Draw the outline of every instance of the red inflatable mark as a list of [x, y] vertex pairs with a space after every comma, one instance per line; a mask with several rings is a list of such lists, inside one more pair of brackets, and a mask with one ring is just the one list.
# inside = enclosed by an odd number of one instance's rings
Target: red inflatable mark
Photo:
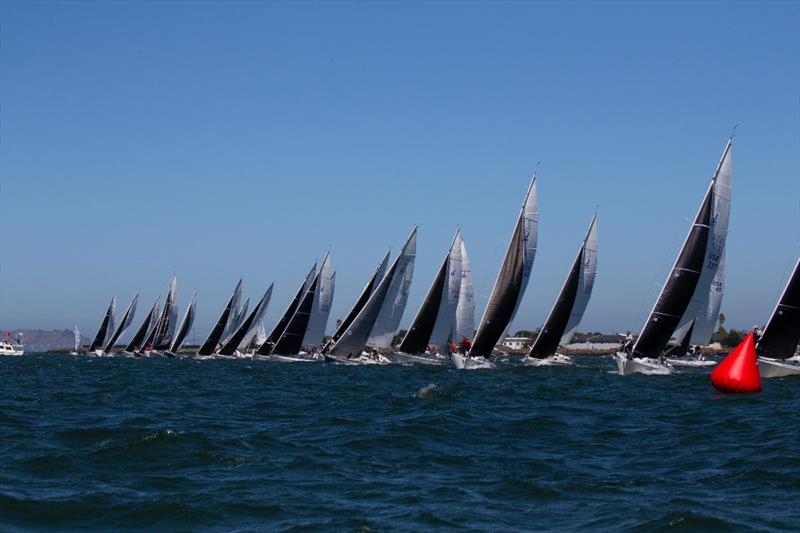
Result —
[[728, 393], [748, 393], [761, 392], [762, 388], [760, 375], [756, 358], [755, 343], [752, 331], [745, 338], [720, 364], [715, 367], [710, 376], [713, 386], [720, 391]]

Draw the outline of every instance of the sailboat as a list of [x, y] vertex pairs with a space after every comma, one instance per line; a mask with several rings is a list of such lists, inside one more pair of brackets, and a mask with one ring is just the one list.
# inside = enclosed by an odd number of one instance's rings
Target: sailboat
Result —
[[534, 173], [515, 225], [512, 236], [486, 308], [473, 341], [467, 353], [451, 353], [451, 360], [457, 369], [491, 368], [495, 366], [489, 359], [495, 346], [501, 339], [516, 313], [527, 286], [536, 252], [538, 239], [538, 198], [536, 186], [536, 173]]
[[239, 349], [241, 345], [246, 346], [249, 342], [251, 334], [254, 334], [257, 326], [262, 320], [271, 299], [274, 284], [270, 284], [267, 290], [251, 312], [239, 325], [228, 340], [221, 346], [217, 352], [217, 356], [235, 356], [242, 355]]
[[177, 293], [176, 276], [173, 275], [168, 291], [164, 306], [158, 320], [145, 341], [141, 352], [147, 355], [158, 355], [169, 350], [171, 345], [177, 323]]
[[347, 330], [366, 304], [373, 292], [378, 286], [385, 275], [390, 255], [388, 251], [372, 274], [369, 280], [362, 290], [358, 298], [345, 317], [337, 327], [335, 332], [321, 350], [319, 354], [327, 354], [329, 351]]
[[70, 355], [77, 355], [80, 353], [81, 339], [81, 335], [77, 323], [75, 323], [73, 327], [74, 341], [74, 348]]
[[463, 238], [462, 237], [460, 246], [461, 270], [461, 279], [459, 289], [459, 297], [456, 309], [453, 338], [454, 343], [465, 345], [470, 342], [475, 333], [475, 319], [474, 296], [473, 284], [470, 260], [466, 248]]
[[99, 356], [111, 354], [115, 344], [128, 328], [134, 317], [138, 301], [139, 294], [138, 291], [127, 308], [119, 324], [107, 341], [102, 349], [98, 349], [95, 353]]
[[310, 320], [313, 311], [314, 301], [317, 296], [321, 270], [314, 277], [311, 284], [301, 300], [289, 322], [279, 338], [272, 348], [271, 355], [278, 355], [285, 358], [299, 355], [302, 345]]
[[299, 305], [302, 298], [316, 274], [318, 264], [314, 263], [309, 271], [286, 309], [264, 342], [255, 353], [256, 356], [268, 356], [272, 353], [272, 349], [284, 331], [295, 311]]
[[592, 219], [584, 239], [556, 301], [539, 333], [534, 341], [524, 363], [533, 365], [560, 364], [571, 364], [571, 359], [566, 355], [557, 353], [558, 347], [569, 343], [574, 336], [590, 299], [596, 275], [597, 263], [597, 224], [595, 215]]
[[336, 274], [333, 270], [329, 251], [323, 260], [320, 268], [318, 285], [312, 306], [308, 326], [302, 342], [302, 346], [310, 350], [317, 349], [321, 346], [329, 317], [335, 290], [335, 278]]
[[212, 356], [217, 350], [224, 331], [227, 327], [233, 313], [237, 312], [238, 303], [241, 293], [242, 278], [237, 283], [233, 293], [226, 306], [219, 317], [217, 322], [202, 345], [198, 348], [197, 356], [204, 357]]
[[106, 340], [114, 329], [116, 301], [116, 297], [115, 294], [112, 298], [108, 308], [93, 340], [88, 349], [88, 354], [92, 355], [102, 350]]
[[[370, 364], [386, 362], [384, 358], [377, 356], [362, 357], [362, 353], [366, 347], [376, 323], [386, 306], [393, 308], [385, 316], [392, 316], [398, 304], [398, 300], [402, 299], [401, 290], [407, 290], [406, 284], [406, 273], [409, 268], [413, 268], [416, 252], [417, 227], [415, 226], [400, 253], [379, 284], [372, 292], [364, 305], [341, 336], [331, 345], [325, 353], [325, 361], [349, 364]], [[385, 334], [382, 328], [381, 335]], [[385, 327], [385, 323], [380, 326]]]
[[[710, 319], [706, 310], [711, 299], [708, 294], [722, 258], [727, 227], [727, 214], [730, 198], [732, 135], [728, 141], [682, 247], [640, 334], [629, 353], [623, 350], [615, 355], [619, 373], [624, 376], [636, 373], [653, 374], [671, 374], [671, 367], [663, 359], [670, 340], [676, 333], [682, 340], [687, 334], [678, 327], [697, 329], [699, 324], [704, 324]], [[685, 326], [680, 326], [691, 308], [698, 310], [688, 313], [693, 314]], [[713, 261], [713, 267], [709, 267], [709, 250], [714, 250]], [[716, 229], [718, 225], [724, 225], [724, 231]], [[699, 300], [703, 305], [692, 303]]]
[[797, 360], [793, 356], [797, 350], [800, 339], [800, 259], [798, 259], [793, 271], [758, 341], [757, 346], [759, 372], [762, 378], [769, 378], [784, 377], [792, 375], [800, 375], [800, 364], [790, 363], [786, 359]]
[[427, 294], [400, 344], [398, 351], [394, 356], [395, 362], [430, 364], [444, 364], [447, 359], [439, 354], [448, 354], [450, 341], [455, 327], [456, 315], [462, 281], [462, 240], [460, 228], [458, 229]]
[[156, 298], [156, 300], [140, 326], [136, 331], [126, 347], [123, 351], [124, 354], [129, 354], [138, 355], [141, 350], [148, 335], [154, 327], [156, 318], [159, 313], [159, 308], [160, 296]]
[[165, 354], [169, 357], [174, 357], [178, 352], [182, 346], [185, 339], [192, 327], [196, 312], [196, 291], [192, 297], [182, 320], [169, 349]]

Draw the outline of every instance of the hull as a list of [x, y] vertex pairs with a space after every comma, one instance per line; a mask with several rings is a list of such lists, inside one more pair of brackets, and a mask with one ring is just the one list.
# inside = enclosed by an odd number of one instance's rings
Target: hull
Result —
[[305, 356], [300, 355], [288, 356], [275, 354], [271, 354], [266, 356], [258, 356], [258, 360], [264, 360], [269, 361], [291, 363], [297, 362], [308, 363], [312, 363], [319, 362], [322, 360], [311, 355]]
[[616, 353], [615, 357], [620, 375], [626, 376], [638, 373], [648, 375], [668, 375], [673, 372], [671, 368], [654, 359], [634, 358], [629, 358], [626, 354]]
[[667, 358], [667, 363], [672, 366], [695, 367], [704, 367], [715, 366], [717, 363], [717, 361], [707, 359], [691, 358]]
[[495, 368], [494, 363], [481, 356], [471, 357], [461, 354], [456, 353], [451, 355], [450, 358], [456, 369], [470, 370], [479, 369], [490, 369]]
[[400, 353], [397, 353], [392, 355], [393, 362], [400, 364], [418, 364], [442, 366], [447, 363], [447, 359], [434, 355], [416, 355]]
[[778, 378], [792, 376], [800, 376], [800, 365], [789, 363], [779, 360], [767, 358], [759, 357], [758, 362], [759, 373], [762, 378]]
[[22, 350], [11, 348], [7, 348], [3, 347], [5, 348], [0, 348], [0, 356], [20, 356], [24, 354], [24, 350]]
[[336, 356], [328, 354], [324, 354], [324, 361], [327, 363], [333, 363], [351, 365], [378, 365], [389, 364], [391, 361], [380, 355], [362, 355], [358, 357], [349, 358]]
[[565, 365], [571, 365], [575, 364], [571, 357], [557, 353], [553, 355], [545, 358], [524, 357], [522, 361], [525, 366], [542, 366]]

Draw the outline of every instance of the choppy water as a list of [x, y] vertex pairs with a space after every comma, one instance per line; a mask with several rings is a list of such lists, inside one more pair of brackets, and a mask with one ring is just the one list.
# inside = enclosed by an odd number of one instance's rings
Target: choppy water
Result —
[[98, 359], [33, 354], [0, 361], [0, 530], [82, 529], [121, 530], [401, 529], [460, 528], [480, 530], [603, 529], [796, 530], [800, 525], [800, 379], [769, 380], [760, 395], [718, 396], [709, 385], [706, 368], [666, 377], [613, 375], [611, 359], [578, 357], [579, 367], [515, 367], [469, 372], [426, 366], [346, 366], [238, 361]]

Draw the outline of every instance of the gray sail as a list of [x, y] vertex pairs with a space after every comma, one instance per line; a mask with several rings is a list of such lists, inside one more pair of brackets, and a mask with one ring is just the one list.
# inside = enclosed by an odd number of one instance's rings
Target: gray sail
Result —
[[318, 348], [322, 343], [330, 312], [335, 288], [335, 273], [332, 268], [330, 253], [327, 253], [320, 267], [319, 278], [315, 298], [313, 302], [309, 322], [302, 345], [308, 347]]
[[368, 345], [377, 348], [388, 348], [397, 333], [407, 302], [413, 277], [415, 258], [415, 244], [412, 252], [409, 247], [408, 255], [404, 258], [405, 266], [402, 277], [397, 277], [390, 286], [383, 304], [379, 312], [367, 342]]
[[474, 293], [470, 260], [466, 248], [463, 238], [461, 239], [461, 279], [459, 291], [459, 297], [457, 305], [453, 339], [454, 342], [459, 343], [466, 339], [471, 341], [475, 333], [475, 320]]
[[138, 301], [139, 294], [138, 291], [127, 308], [120, 323], [107, 342], [103, 350], [104, 352], [109, 353], [115, 344], [129, 326], [134, 317]]
[[230, 322], [232, 328], [227, 336], [224, 336], [220, 342], [221, 345], [226, 345], [231, 339], [236, 332], [240, 325], [244, 322], [249, 305], [250, 300], [248, 296], [236, 313], [236, 316]]
[[169, 349], [169, 353], [174, 354], [178, 352], [182, 346], [185, 339], [193, 325], [196, 312], [196, 291], [192, 297], [182, 320], [176, 332], [175, 336]]
[[334, 355], [351, 357], [359, 355], [365, 347], [376, 320], [385, 302], [390, 289], [403, 282], [407, 267], [412, 264], [416, 253], [416, 236], [417, 230], [415, 226], [400, 254], [395, 260], [391, 267], [348, 328], [328, 352]]
[[171, 344], [174, 335], [177, 319], [177, 288], [175, 275], [173, 275], [168, 291], [164, 306], [152, 335], [145, 344], [145, 350], [168, 350]]

